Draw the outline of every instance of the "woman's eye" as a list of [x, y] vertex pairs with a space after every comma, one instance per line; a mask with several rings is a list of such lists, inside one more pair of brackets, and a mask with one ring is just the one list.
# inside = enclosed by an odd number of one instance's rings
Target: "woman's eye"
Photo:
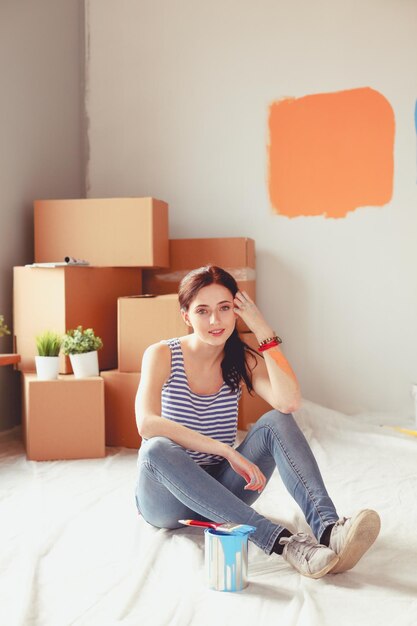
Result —
[[199, 310], [198, 309], [197, 314], [202, 314], [206, 313], [206, 310], [202, 309], [203, 310]]
[[222, 312], [223, 311], [226, 311], [230, 309], [230, 306], [229, 305], [225, 305], [221, 307]]

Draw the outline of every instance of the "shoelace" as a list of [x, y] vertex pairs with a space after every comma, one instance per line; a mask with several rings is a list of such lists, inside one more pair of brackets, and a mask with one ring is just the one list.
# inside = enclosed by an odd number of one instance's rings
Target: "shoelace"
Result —
[[[303, 554], [304, 558], [308, 561], [310, 556], [311, 556], [315, 553], [317, 549], [323, 548], [327, 547], [317, 543], [315, 539], [309, 535], [305, 533], [300, 532], [290, 537], [285, 537], [281, 538], [279, 543], [282, 545], [289, 544], [294, 544], [294, 550], [298, 557], [299, 553]], [[305, 545], [298, 545], [300, 544], [307, 544]]]

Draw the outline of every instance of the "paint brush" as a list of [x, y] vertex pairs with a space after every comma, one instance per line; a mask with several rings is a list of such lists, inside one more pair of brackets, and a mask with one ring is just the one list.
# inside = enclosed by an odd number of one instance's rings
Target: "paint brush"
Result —
[[207, 528], [211, 528], [221, 532], [230, 533], [237, 533], [242, 534], [251, 533], [257, 529], [253, 526], [228, 522], [224, 523], [208, 522], [204, 522], [196, 520], [186, 519], [188, 520], [177, 520], [181, 523], [188, 526], [194, 526]]
[[417, 431], [415, 430], [405, 428], [396, 426], [392, 426], [386, 425], [385, 427], [407, 435], [417, 437]]

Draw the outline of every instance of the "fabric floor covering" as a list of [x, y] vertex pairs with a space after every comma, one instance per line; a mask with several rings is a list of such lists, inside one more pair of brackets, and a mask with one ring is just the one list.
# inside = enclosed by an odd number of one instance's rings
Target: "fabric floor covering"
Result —
[[[135, 450], [108, 447], [105, 459], [44, 462], [26, 460], [19, 427], [0, 435], [0, 625], [5, 626], [115, 626], [225, 626], [231, 624], [242, 626], [343, 626], [417, 625], [417, 439], [330, 410], [306, 401], [295, 416], [312, 448], [339, 514], [348, 516], [362, 508], [374, 508], [381, 514], [382, 532], [375, 544], [352, 571], [315, 580], [302, 577], [277, 555], [267, 556], [251, 543], [249, 547], [249, 586], [238, 594], [208, 590], [205, 580], [203, 531], [188, 527], [173, 531], [156, 529], [137, 516], [134, 500], [137, 454]], [[278, 473], [274, 472], [269, 484], [254, 506], [261, 513], [298, 531], [309, 529], [300, 511], [281, 483]]]

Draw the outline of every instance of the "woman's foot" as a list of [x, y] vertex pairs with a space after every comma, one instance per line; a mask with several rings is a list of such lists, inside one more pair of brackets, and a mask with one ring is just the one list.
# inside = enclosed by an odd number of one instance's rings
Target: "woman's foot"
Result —
[[332, 574], [340, 573], [348, 570], [354, 567], [359, 560], [375, 541], [379, 533], [381, 524], [379, 515], [376, 511], [370, 510], [363, 510], [351, 518], [341, 518], [334, 526], [330, 536], [329, 547], [339, 556], [339, 560], [331, 571]]
[[304, 533], [299, 533], [290, 537], [284, 537], [279, 540], [279, 543], [284, 546], [282, 554], [283, 558], [295, 568], [300, 573], [305, 576], [316, 579], [322, 577], [337, 565], [339, 558], [332, 549], [317, 543], [313, 537]]

